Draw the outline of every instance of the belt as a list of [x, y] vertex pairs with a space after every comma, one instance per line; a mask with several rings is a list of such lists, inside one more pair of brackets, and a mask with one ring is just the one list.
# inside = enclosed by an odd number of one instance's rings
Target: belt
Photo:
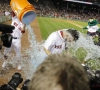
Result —
[[18, 37], [13, 37], [13, 39], [21, 39]]

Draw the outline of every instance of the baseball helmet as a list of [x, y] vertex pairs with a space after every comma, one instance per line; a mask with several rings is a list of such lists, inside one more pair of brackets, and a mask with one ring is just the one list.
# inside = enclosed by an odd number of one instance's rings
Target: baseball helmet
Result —
[[77, 41], [79, 37], [79, 32], [77, 30], [73, 29], [68, 29], [67, 32], [69, 32], [73, 37], [75, 42], [76, 41]]

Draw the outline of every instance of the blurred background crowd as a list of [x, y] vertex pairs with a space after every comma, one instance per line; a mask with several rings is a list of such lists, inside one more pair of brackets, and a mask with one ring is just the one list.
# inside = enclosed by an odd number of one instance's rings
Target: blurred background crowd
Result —
[[9, 5], [9, 0], [0, 0], [0, 16], [5, 15], [5, 12], [11, 12], [10, 3]]
[[[36, 10], [37, 15], [40, 16], [45, 16], [57, 18], [73, 19], [82, 20], [86, 21], [87, 20], [91, 18], [94, 18], [98, 20], [100, 24], [100, 0], [80, 0], [78, 1], [90, 2], [92, 3], [84, 3], [84, 4], [82, 3], [70, 2], [66, 0], [27, 0], [32, 4], [33, 4]], [[5, 15], [5, 12], [11, 12], [10, 4], [10, 0], [0, 0], [0, 16], [3, 15]]]

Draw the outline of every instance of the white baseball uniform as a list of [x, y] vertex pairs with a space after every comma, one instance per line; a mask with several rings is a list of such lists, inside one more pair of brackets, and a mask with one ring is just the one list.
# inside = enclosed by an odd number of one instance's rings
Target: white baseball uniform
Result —
[[17, 38], [12, 40], [12, 44], [10, 48], [5, 48], [4, 53], [4, 55], [8, 55], [12, 48], [14, 48], [14, 49], [16, 53], [16, 57], [20, 60], [21, 53], [20, 49], [21, 51], [21, 39], [22, 35], [21, 31], [24, 25], [16, 16], [12, 17], [12, 21], [11, 25], [15, 26], [15, 30], [14, 28], [13, 33], [11, 33], [14, 38]]
[[[46, 41], [44, 45], [44, 47], [48, 50], [53, 54], [60, 53], [64, 50], [67, 43], [65, 41], [62, 36], [62, 30], [60, 30], [58, 31], [56, 31], [49, 35], [49, 36]], [[68, 29], [63, 29], [63, 30], [67, 30]]]

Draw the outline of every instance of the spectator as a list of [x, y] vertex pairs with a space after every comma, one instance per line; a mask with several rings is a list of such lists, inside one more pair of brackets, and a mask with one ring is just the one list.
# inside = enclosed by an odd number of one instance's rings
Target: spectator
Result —
[[43, 63], [38, 66], [36, 71], [35, 71], [33, 76], [29, 84], [29, 89], [27, 90], [89, 90], [89, 83], [88, 78], [85, 72], [85, 71], [78, 60], [74, 57], [68, 56], [69, 55], [59, 54], [53, 54], [51, 55], [50, 55], [45, 59]]

